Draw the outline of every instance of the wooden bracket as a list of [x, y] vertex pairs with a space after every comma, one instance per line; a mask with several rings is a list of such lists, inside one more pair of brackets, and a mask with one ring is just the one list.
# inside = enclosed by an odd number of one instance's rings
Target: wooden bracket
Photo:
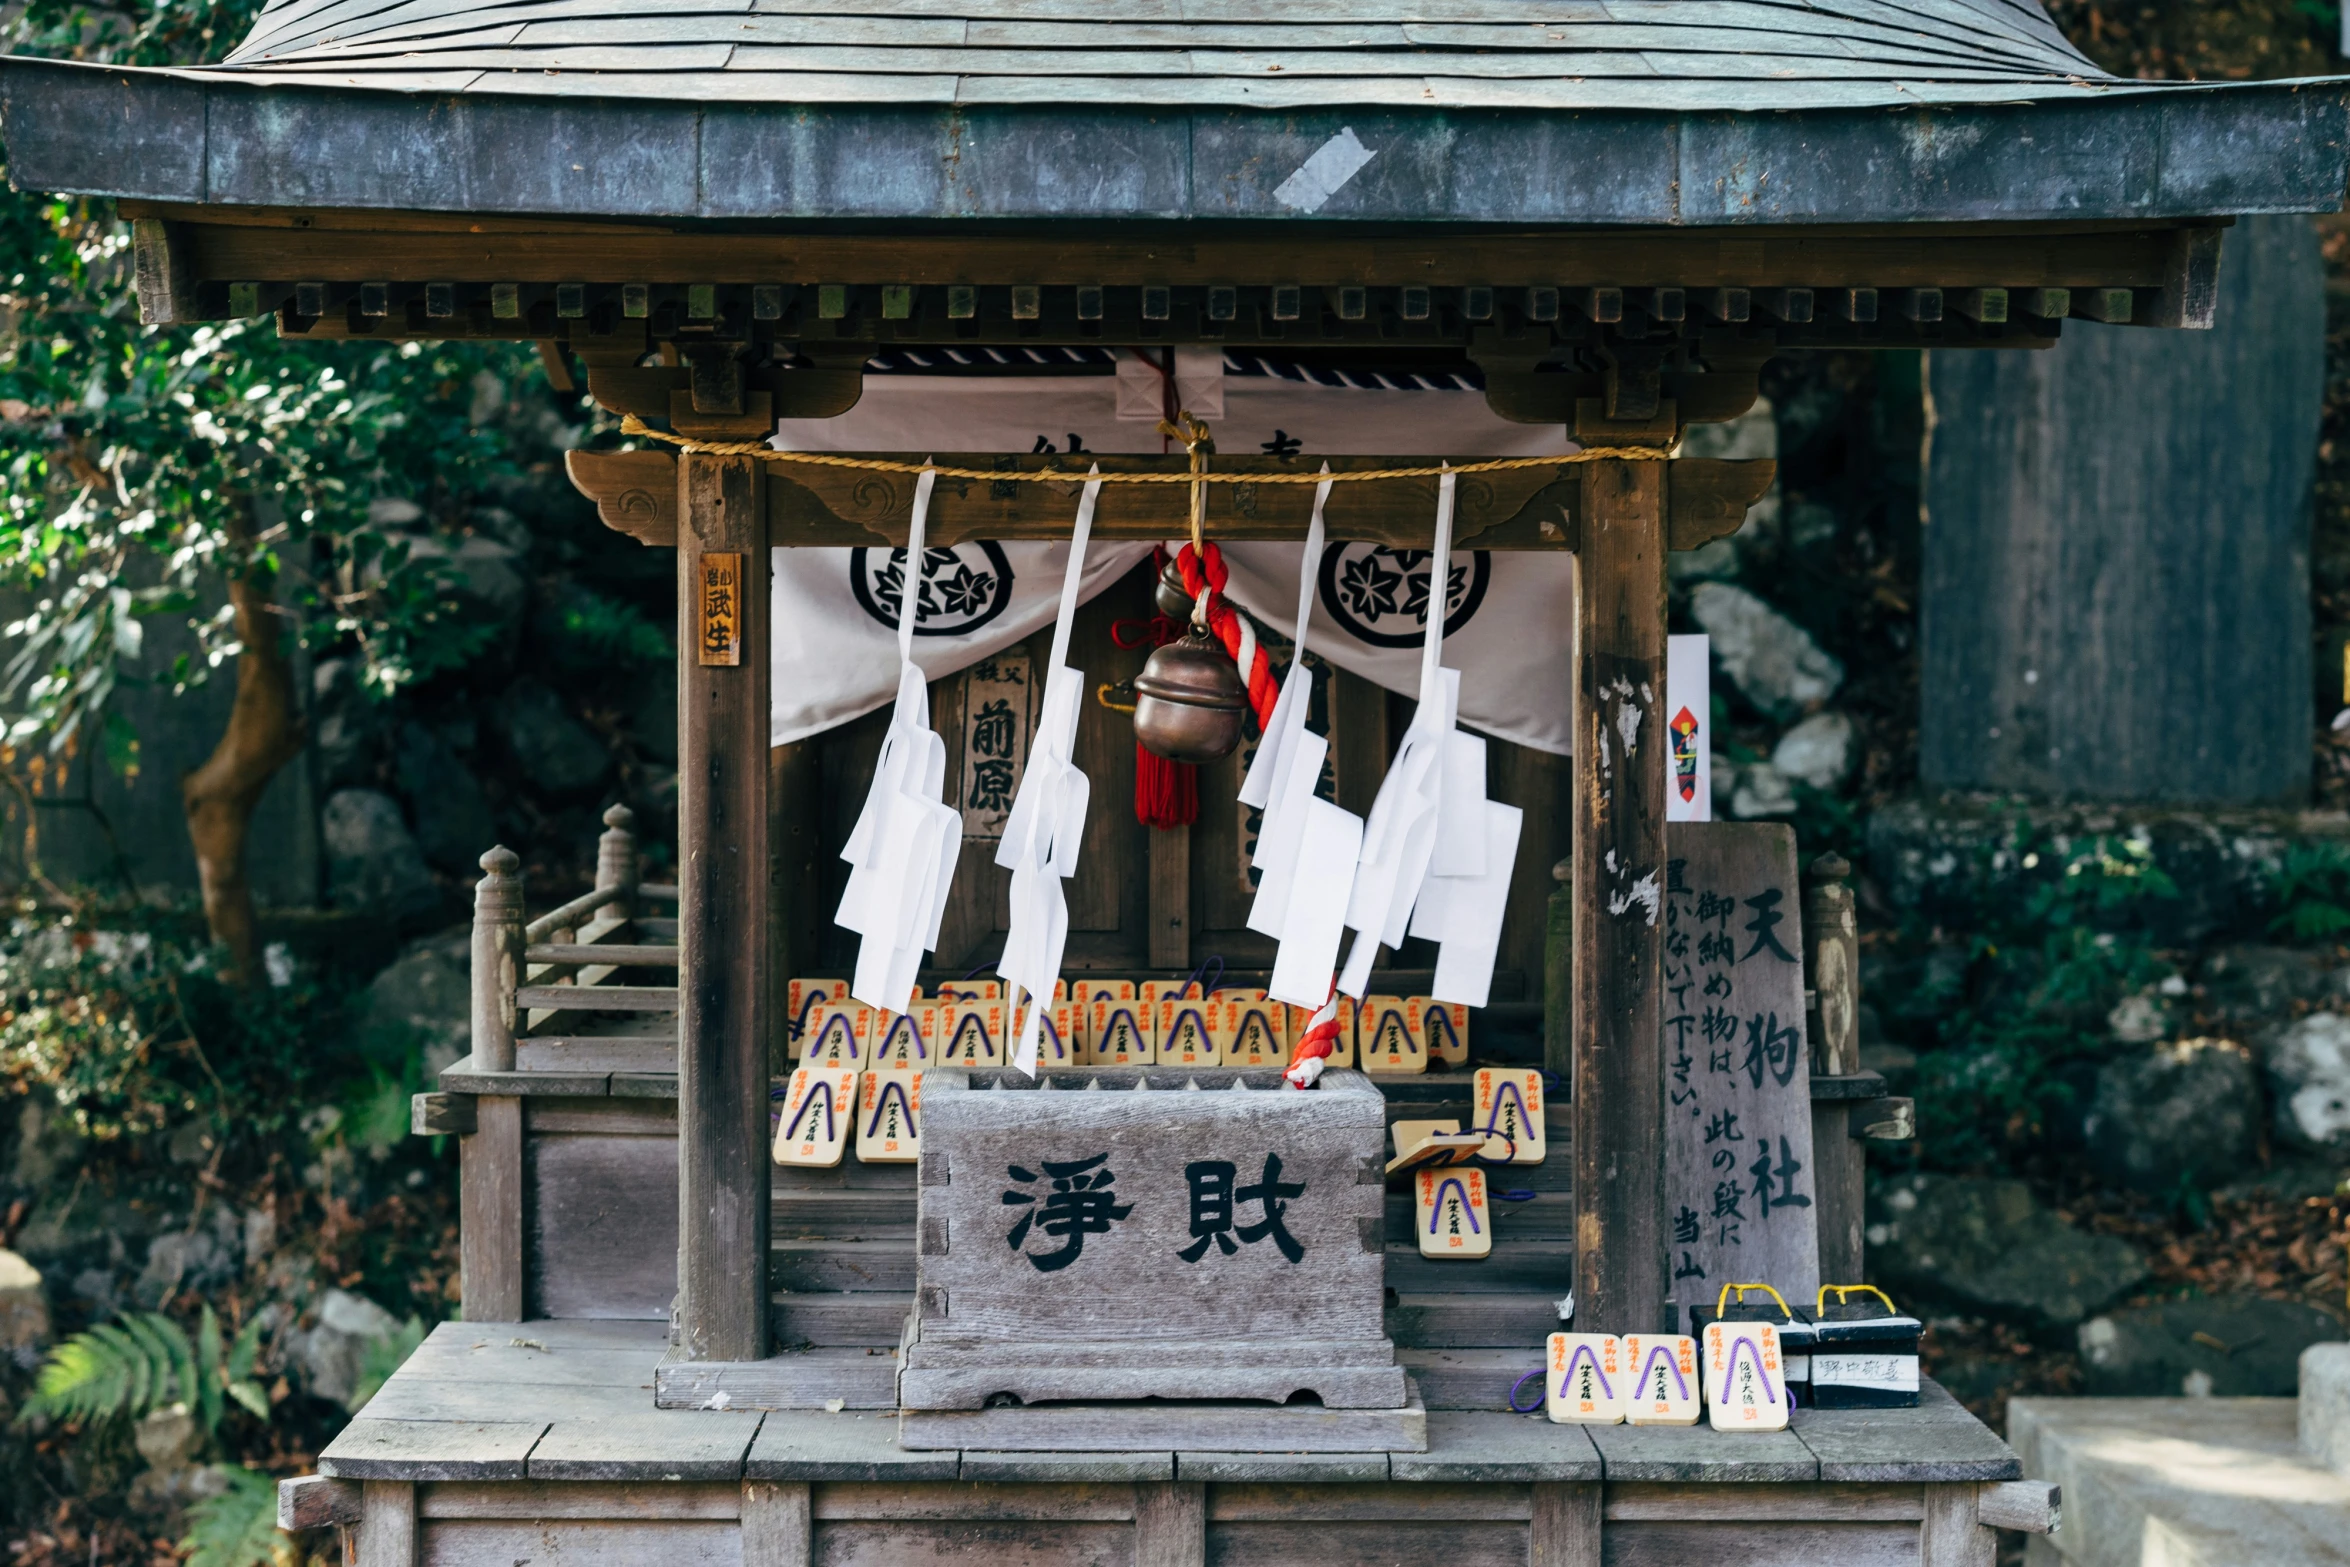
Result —
[[423, 1136], [457, 1135], [468, 1136], [475, 1132], [477, 1123], [474, 1095], [440, 1092], [422, 1092], [412, 1096], [412, 1135]]
[[640, 450], [621, 452], [572, 451], [565, 454], [566, 473], [580, 493], [596, 503], [600, 520], [609, 528], [628, 535], [649, 546], [674, 547], [677, 535], [677, 487], [675, 458], [664, 450]]
[[363, 1510], [363, 1488], [361, 1482], [311, 1474], [278, 1482], [278, 1528], [290, 1531], [361, 1523]]
[[1978, 1496], [1978, 1520], [1983, 1526], [2040, 1535], [2054, 1535], [2061, 1525], [2061, 1487], [2052, 1481], [2026, 1480], [1982, 1484]]
[[1669, 445], [1679, 436], [1680, 424], [1677, 401], [1669, 397], [1657, 399], [1643, 417], [1609, 418], [1605, 398], [1584, 396], [1576, 401], [1573, 422], [1574, 437], [1582, 445]]
[[133, 221], [134, 279], [141, 323], [151, 325], [184, 324], [197, 318], [188, 255], [188, 248], [181, 223], [142, 217]]
[[1855, 1104], [1850, 1116], [1850, 1136], [1856, 1140], [1886, 1142], [1907, 1142], [1917, 1137], [1914, 1099], [1902, 1097], [1886, 1097]]

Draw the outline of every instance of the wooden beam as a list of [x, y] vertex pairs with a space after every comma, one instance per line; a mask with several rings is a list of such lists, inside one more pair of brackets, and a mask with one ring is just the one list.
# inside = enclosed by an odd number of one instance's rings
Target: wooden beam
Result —
[[[764, 466], [753, 458], [689, 455], [678, 463], [680, 662], [679, 946], [678, 1016], [680, 1236], [678, 1315], [681, 1353], [689, 1360], [755, 1361], [767, 1354], [769, 999], [766, 977], [769, 855], [766, 793], [770, 686]], [[722, 585], [708, 573], [724, 569], [731, 577]], [[732, 603], [713, 602], [723, 587]]]
[[[775, 464], [767, 498], [770, 543], [781, 545], [853, 547], [903, 543], [914, 476]], [[938, 544], [971, 539], [1065, 539], [1079, 485], [1071, 480], [1021, 482], [1012, 476], [1063, 461], [1048, 455], [936, 454], [940, 465], [985, 468], [1003, 463], [1007, 482], [941, 481], [934, 494], [928, 534]], [[1468, 476], [1459, 482], [1460, 548], [1574, 549], [1583, 501], [1571, 464]], [[566, 453], [566, 472], [607, 526], [652, 546], [673, 546], [677, 537], [676, 458], [664, 450]], [[1735, 531], [1775, 476], [1771, 460], [1677, 460], [1670, 506], [1670, 548], [1686, 551]], [[1435, 480], [1336, 486], [1325, 518], [1330, 537], [1413, 547], [1425, 542]], [[1208, 532], [1222, 541], [1301, 539], [1311, 512], [1311, 486], [1210, 484]], [[1160, 540], [1180, 534], [1188, 523], [1185, 486], [1106, 486], [1095, 524], [1096, 537], [1107, 540]], [[1183, 457], [1100, 458], [1105, 472], [1181, 472]], [[1333, 470], [1431, 464], [1434, 457], [1332, 457]], [[1221, 472], [1295, 472], [1275, 458], [1220, 459]], [[920, 461], [923, 454], [873, 453], [897, 461]]]
[[525, 1309], [521, 1100], [513, 1095], [482, 1095], [474, 1100], [476, 1130], [459, 1138], [461, 1255], [460, 1260], [461, 1303], [465, 1321], [500, 1323], [523, 1321]]
[[1661, 979], [1665, 801], [1664, 731], [1667, 472], [1664, 464], [1610, 461], [1584, 465], [1585, 519], [1577, 573], [1578, 648], [1573, 850], [1573, 1176], [1577, 1326], [1583, 1330], [1624, 1333], [1666, 1330]]

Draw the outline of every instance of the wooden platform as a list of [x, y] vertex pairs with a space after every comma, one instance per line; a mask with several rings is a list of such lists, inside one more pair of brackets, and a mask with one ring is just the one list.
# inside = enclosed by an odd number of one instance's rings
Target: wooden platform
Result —
[[519, 1325], [442, 1324], [320, 1457], [321, 1474], [361, 1485], [353, 1500], [364, 1567], [691, 1562], [766, 1567], [930, 1561], [988, 1564], [1194, 1564], [1431, 1562], [1579, 1567], [1767, 1567], [1815, 1563], [1990, 1567], [1992, 1534], [1976, 1525], [1978, 1491], [2021, 1474], [2015, 1454], [1935, 1385], [1918, 1411], [1802, 1411], [1789, 1432], [1756, 1437], [1695, 1428], [1578, 1428], [1486, 1408], [1430, 1408], [1426, 1453], [1286, 1454], [1161, 1451], [1095, 1453], [901, 1450], [891, 1410], [656, 1410], [652, 1371], [669, 1346], [659, 1324], [537, 1320]]

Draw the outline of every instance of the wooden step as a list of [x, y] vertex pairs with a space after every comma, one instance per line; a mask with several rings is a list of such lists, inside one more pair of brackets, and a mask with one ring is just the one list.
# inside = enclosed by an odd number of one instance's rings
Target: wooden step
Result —
[[804, 1238], [862, 1239], [878, 1234], [910, 1234], [917, 1218], [917, 1195], [910, 1189], [778, 1189], [771, 1198], [771, 1234], [776, 1238]]
[[903, 1230], [857, 1240], [816, 1240], [778, 1239], [770, 1243], [770, 1288], [797, 1293], [889, 1291], [909, 1294], [916, 1286], [916, 1263], [912, 1230]]
[[825, 1409], [836, 1400], [847, 1410], [887, 1410], [897, 1407], [895, 1348], [834, 1347], [787, 1351], [756, 1362], [685, 1362], [672, 1355], [655, 1368], [655, 1399], [657, 1408], [711, 1408], [720, 1394], [726, 1402], [715, 1407], [735, 1409]]
[[1387, 1287], [1402, 1293], [1452, 1292], [1486, 1294], [1552, 1289], [1558, 1296], [1569, 1292], [1573, 1282], [1573, 1246], [1571, 1241], [1499, 1241], [1486, 1258], [1434, 1259], [1422, 1256], [1411, 1241], [1390, 1238], [1386, 1248], [1385, 1276]]
[[915, 1191], [916, 1166], [909, 1163], [865, 1163], [850, 1155], [836, 1166], [825, 1168], [785, 1165], [771, 1165], [771, 1188], [775, 1193], [833, 1190]]
[[600, 944], [551, 943], [528, 945], [524, 961], [535, 964], [596, 965], [608, 967], [644, 966], [675, 968], [679, 961], [679, 948], [673, 944]]
[[1557, 1299], [1568, 1292], [1564, 1283], [1554, 1292], [1463, 1293], [1459, 1292], [1401, 1293], [1392, 1297], [1385, 1314], [1387, 1332], [1399, 1347], [1535, 1349], [1544, 1344], [1549, 1334], [1564, 1329], [1556, 1316]]
[[519, 987], [516, 994], [517, 1007], [529, 1010], [568, 1010], [646, 1012], [675, 1012], [678, 1008], [676, 986], [575, 986], [531, 985]]
[[913, 1299], [912, 1293], [866, 1291], [849, 1293], [779, 1293], [771, 1296], [770, 1319], [774, 1343], [781, 1349], [806, 1344], [821, 1347], [894, 1347], [900, 1340]]
[[[1417, 1384], [1424, 1403], [1429, 1409], [1506, 1411], [1512, 1386], [1527, 1373], [1543, 1368], [1545, 1348], [1539, 1343], [1526, 1349], [1489, 1348], [1399, 1349], [1397, 1358]], [[1519, 1402], [1540, 1404], [1541, 1382], [1528, 1382]]]

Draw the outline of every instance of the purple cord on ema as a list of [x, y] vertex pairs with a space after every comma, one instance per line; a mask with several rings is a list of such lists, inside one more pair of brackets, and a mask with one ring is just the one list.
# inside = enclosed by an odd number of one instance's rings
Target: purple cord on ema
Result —
[[1507, 1396], [1508, 1409], [1513, 1413], [1528, 1414], [1534, 1413], [1542, 1407], [1542, 1400], [1539, 1396], [1534, 1404], [1523, 1406], [1518, 1402], [1520, 1393], [1528, 1381], [1539, 1379], [1545, 1374], [1538, 1368], [1520, 1376], [1513, 1384]]

